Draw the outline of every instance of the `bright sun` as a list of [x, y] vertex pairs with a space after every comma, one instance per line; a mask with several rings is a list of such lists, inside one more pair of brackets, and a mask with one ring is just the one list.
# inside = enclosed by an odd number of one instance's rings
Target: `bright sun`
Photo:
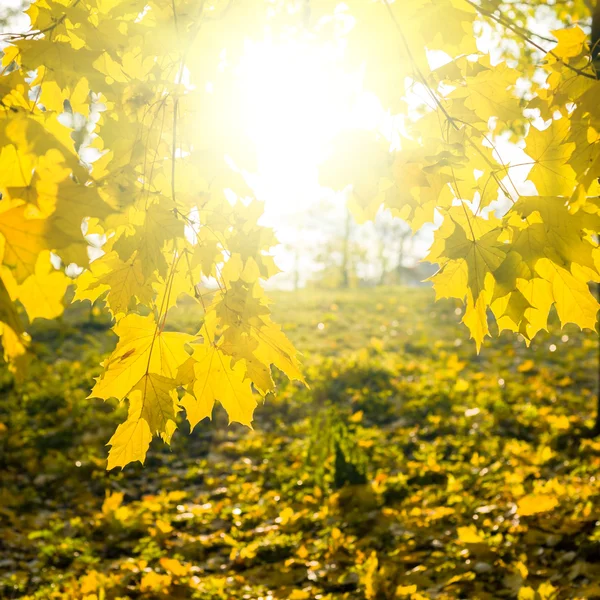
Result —
[[242, 102], [243, 118], [249, 136], [255, 144], [258, 158], [258, 172], [252, 183], [258, 197], [265, 200], [268, 214], [272, 217], [293, 213], [313, 203], [319, 197], [318, 166], [327, 156], [332, 139], [342, 131], [349, 128], [372, 127], [381, 116], [381, 107], [374, 97], [363, 92], [360, 73], [347, 73], [340, 66], [342, 49], [334, 44], [324, 45], [292, 39], [284, 42], [262, 41], [247, 42], [245, 53], [239, 66], [239, 76], [244, 95]]

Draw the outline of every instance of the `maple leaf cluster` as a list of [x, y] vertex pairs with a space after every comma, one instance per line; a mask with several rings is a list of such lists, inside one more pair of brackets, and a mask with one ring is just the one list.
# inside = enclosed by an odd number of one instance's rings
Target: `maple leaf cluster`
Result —
[[[350, 206], [360, 221], [371, 219], [382, 206], [410, 224], [414, 231], [440, 220], [427, 260], [440, 267], [431, 279], [438, 298], [455, 298], [466, 302], [464, 320], [479, 350], [489, 332], [488, 311], [493, 312], [499, 329], [519, 333], [528, 342], [547, 325], [550, 309], [554, 306], [562, 324], [571, 323], [594, 330], [600, 306], [589, 285], [600, 280], [600, 254], [596, 235], [600, 228], [600, 132], [599, 109], [600, 85], [591, 59], [588, 37], [579, 25], [555, 31], [546, 51], [503, 14], [500, 2], [475, 3], [468, 0], [417, 1], [413, 2], [348, 3], [358, 22], [348, 41], [351, 51], [365, 49], [366, 82], [390, 112], [405, 115], [395, 145], [400, 149], [389, 153], [389, 141], [376, 132], [347, 134], [338, 141], [337, 154], [325, 166], [322, 181], [338, 189], [353, 184]], [[490, 24], [515, 35], [524, 47], [535, 47], [534, 61], [497, 60], [479, 49], [477, 31]], [[429, 52], [444, 51], [449, 60], [433, 68]], [[521, 90], [526, 73], [529, 86], [526, 94]], [[356, 146], [369, 158], [356, 158]], [[395, 68], [389, 66], [393, 52]]]
[[[277, 243], [272, 231], [258, 224], [264, 207], [258, 201], [241, 202], [250, 193], [242, 178], [223, 159], [225, 147], [241, 168], [247, 166], [233, 145], [227, 146], [227, 126], [233, 139], [236, 130], [232, 123], [224, 123], [221, 107], [226, 91], [210, 94], [199, 83], [217, 74], [218, 55], [208, 50], [220, 36], [225, 8], [218, 3], [85, 0], [72, 2], [50, 0], [33, 3], [28, 10], [32, 32], [12, 38], [2, 58], [0, 156], [3, 199], [0, 209], [0, 316], [5, 356], [17, 370], [27, 357], [25, 324], [15, 305], [19, 301], [28, 320], [57, 317], [63, 310], [62, 299], [71, 280], [63, 268], [73, 263], [86, 268], [75, 280], [74, 301], [103, 299], [114, 320], [118, 343], [106, 361], [90, 396], [129, 401], [128, 417], [111, 438], [108, 469], [144, 458], [154, 434], [169, 443], [176, 426], [176, 415], [183, 407], [192, 426], [211, 414], [217, 400], [226, 408], [230, 419], [250, 426], [258, 399], [275, 389], [270, 367], [277, 366], [291, 378], [302, 379], [295, 349], [272, 319], [261, 283], [278, 271], [268, 250]], [[185, 295], [202, 305], [205, 315], [194, 336], [168, 330], [167, 312]], [[87, 139], [65, 115], [81, 115], [89, 130]], [[90, 263], [88, 248], [101, 245], [102, 255]], [[200, 286], [208, 278], [217, 282], [217, 292]], [[232, 203], [224, 193], [227, 186], [237, 197]], [[189, 74], [190, 86], [182, 83], [184, 69]]]

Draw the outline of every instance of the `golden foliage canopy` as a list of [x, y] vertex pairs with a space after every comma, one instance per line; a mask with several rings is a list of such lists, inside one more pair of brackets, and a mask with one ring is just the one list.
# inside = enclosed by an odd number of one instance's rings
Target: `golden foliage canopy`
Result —
[[[7, 36], [0, 71], [0, 327], [5, 357], [17, 371], [27, 359], [26, 321], [59, 316], [69, 279], [64, 269], [73, 262], [85, 269], [75, 280], [75, 300], [104, 300], [115, 321], [118, 346], [105, 363], [91, 395], [129, 401], [129, 415], [110, 441], [109, 468], [144, 458], [153, 434], [170, 441], [181, 406], [193, 426], [211, 413], [216, 400], [224, 406], [231, 420], [250, 425], [257, 401], [274, 389], [271, 366], [302, 382], [295, 350], [271, 318], [262, 283], [278, 271], [268, 250], [277, 243], [272, 231], [260, 224], [262, 204], [254, 199], [244, 176], [255, 168], [252, 142], [243, 134], [234, 73], [247, 39], [298, 37], [316, 43], [337, 43], [345, 47], [341, 68], [364, 69], [364, 84], [402, 124], [394, 144], [376, 131], [348, 131], [322, 173], [322, 182], [339, 189], [352, 185], [351, 206], [359, 221], [372, 218], [382, 205], [416, 229], [442, 216], [428, 259], [441, 267], [432, 279], [438, 296], [462, 299], [466, 305], [464, 320], [479, 348], [488, 332], [487, 312], [491, 309], [501, 330], [509, 329], [529, 340], [545, 327], [553, 304], [562, 322], [593, 329], [599, 306], [588, 285], [600, 281], [600, 253], [595, 235], [599, 231], [600, 89], [586, 36], [576, 20], [589, 18], [586, 7], [573, 2], [567, 19], [574, 26], [554, 32], [555, 40], [535, 41], [518, 19], [510, 21], [498, 0], [348, 0], [342, 7], [334, 0], [37, 0], [27, 10], [31, 23], [29, 33]], [[168, 330], [168, 312], [184, 294], [202, 305], [205, 316], [195, 337]], [[483, 51], [481, 39], [498, 31], [520, 43], [521, 53]], [[518, 143], [528, 158], [518, 165], [505, 161], [498, 143], [504, 137]], [[533, 192], [524, 197], [510, 175], [525, 166]], [[219, 289], [208, 297], [198, 285], [203, 276], [215, 279]], [[103, 255], [89, 264], [88, 246], [101, 243]], [[435, 66], [431, 52], [443, 51], [448, 60]]]

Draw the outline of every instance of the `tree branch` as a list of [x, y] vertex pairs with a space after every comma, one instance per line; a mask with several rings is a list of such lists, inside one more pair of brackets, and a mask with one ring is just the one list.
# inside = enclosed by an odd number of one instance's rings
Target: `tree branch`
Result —
[[573, 66], [561, 58], [551, 50], [547, 50], [531, 39], [531, 32], [524, 30], [502, 16], [483, 8], [471, 0], [464, 0], [481, 14], [491, 19], [500, 25], [510, 30], [533, 47], [540, 51], [553, 57], [567, 68], [581, 76], [591, 79], [596, 79], [595, 74]]

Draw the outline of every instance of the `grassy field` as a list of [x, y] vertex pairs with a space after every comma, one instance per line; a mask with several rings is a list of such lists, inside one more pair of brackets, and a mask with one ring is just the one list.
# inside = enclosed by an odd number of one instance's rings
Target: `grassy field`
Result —
[[[600, 597], [600, 440], [586, 440], [579, 434], [593, 422], [598, 382], [598, 343], [596, 335], [571, 328], [539, 336], [530, 348], [510, 334], [487, 342], [479, 356], [460, 323], [460, 309], [452, 302], [435, 303], [430, 289], [377, 288], [354, 291], [274, 292], [274, 316], [302, 353], [309, 389], [280, 379], [280, 392], [257, 410], [254, 431], [228, 424], [222, 409], [190, 435], [183, 421], [169, 448], [155, 439], [145, 466], [131, 465], [123, 471], [105, 472], [106, 444], [123, 412], [113, 404], [86, 399], [104, 354], [115, 344], [106, 321], [80, 306], [68, 311], [64, 321], [37, 324], [33, 347], [38, 356], [23, 384], [16, 385], [4, 368], [0, 375], [0, 598], [141, 598], [258, 599], [513, 598], [539, 600]], [[170, 321], [194, 333], [199, 317], [192, 307], [179, 307]]]

